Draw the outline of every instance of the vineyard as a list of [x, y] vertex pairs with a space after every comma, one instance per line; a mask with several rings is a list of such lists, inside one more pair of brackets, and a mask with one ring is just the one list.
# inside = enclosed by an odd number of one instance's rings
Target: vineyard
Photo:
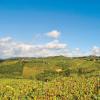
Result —
[[28, 80], [12, 79], [13, 80], [7, 79], [1, 79], [0, 82], [0, 100], [99, 100], [100, 98], [99, 82], [99, 79], [94, 77], [90, 78], [78, 77], [67, 77], [62, 78], [58, 78], [50, 82], [44, 82]]
[[100, 100], [100, 58], [95, 58], [95, 60], [90, 57], [80, 58], [75, 58], [57, 57], [51, 57], [47, 58], [40, 58], [34, 59], [36, 58], [26, 59], [18, 59], [20, 58], [14, 59], [10, 59], [2, 61], [0, 61], [0, 100]]

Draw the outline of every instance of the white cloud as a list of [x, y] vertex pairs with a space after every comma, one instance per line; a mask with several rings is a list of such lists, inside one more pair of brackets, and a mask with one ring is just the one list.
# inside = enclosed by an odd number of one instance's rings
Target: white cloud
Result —
[[80, 49], [81, 48], [76, 48], [73, 50], [69, 48], [67, 44], [59, 42], [59, 40], [55, 40], [48, 43], [42, 44], [41, 45], [35, 44], [31, 44], [20, 42], [14, 40], [10, 37], [6, 37], [4, 38], [0, 38], [0, 58], [18, 57], [43, 57], [52, 56], [56, 56], [60, 55], [73, 57], [74, 55], [74, 57], [77, 56], [85, 56], [91, 54], [95, 55], [100, 56], [100, 48], [96, 46], [94, 46], [91, 50], [91, 51], [83, 53]]
[[76, 48], [74, 49], [78, 52], [80, 52], [80, 48]]
[[91, 51], [91, 55], [93, 55], [100, 56], [100, 47], [94, 46]]
[[63, 43], [59, 43], [59, 41], [57, 40], [55, 40], [46, 44], [46, 48], [51, 49], [62, 49], [66, 48], [67, 45]]
[[0, 58], [15, 57], [38, 57], [45, 56], [43, 57], [48, 56], [58, 55], [58, 54], [57, 52], [64, 49], [65, 47], [66, 49], [66, 44], [61, 43], [57, 40], [55, 40], [53, 41], [42, 45], [28, 44], [15, 41], [11, 38], [5, 37], [6, 38], [1, 38], [0, 41]]
[[12, 38], [10, 37], [4, 37], [6, 38], [2, 38], [1, 37], [0, 42], [7, 42], [12, 41]]
[[85, 53], [81, 53], [83, 52], [79, 49], [81, 48], [75, 48], [73, 51], [73, 56], [78, 57], [85, 55], [83, 54]]
[[56, 30], [54, 30], [52, 31], [47, 33], [47, 37], [48, 36], [52, 38], [56, 38], [55, 39], [59, 37], [60, 36], [60, 32]]

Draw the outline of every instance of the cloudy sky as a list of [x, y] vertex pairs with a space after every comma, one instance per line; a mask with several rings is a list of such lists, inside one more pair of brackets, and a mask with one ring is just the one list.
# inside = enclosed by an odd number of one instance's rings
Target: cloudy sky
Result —
[[68, 56], [78, 56], [95, 55], [100, 56], [100, 0], [0, 0], [0, 58], [17, 57], [41, 57], [61, 55]]

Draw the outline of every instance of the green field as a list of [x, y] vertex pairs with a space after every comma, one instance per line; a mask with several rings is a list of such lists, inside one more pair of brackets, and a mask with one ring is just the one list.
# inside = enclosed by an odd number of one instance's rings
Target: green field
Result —
[[100, 73], [100, 57], [93, 57], [91, 56], [87, 57], [83, 57], [71, 58], [60, 56], [55, 56], [57, 57], [37, 58], [17, 58], [2, 60], [0, 60], [0, 100], [100, 100], [100, 79], [99, 81]]

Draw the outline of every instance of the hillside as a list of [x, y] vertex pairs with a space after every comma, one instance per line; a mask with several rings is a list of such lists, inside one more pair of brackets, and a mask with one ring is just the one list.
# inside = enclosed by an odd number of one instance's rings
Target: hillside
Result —
[[84, 75], [85, 77], [89, 77], [94, 76], [99, 77], [100, 73], [100, 57], [91, 57], [93, 56], [86, 57], [82, 57], [70, 58], [62, 56], [57, 56], [53, 57], [39, 58], [15, 58], [3, 60], [0, 60], [0, 78], [15, 78], [19, 79], [21, 78], [36, 79], [46, 81], [51, 80], [57, 77], [62, 76], [73, 76]]
[[0, 60], [0, 100], [100, 100], [100, 88], [99, 90], [100, 82], [99, 84], [100, 76], [100, 57], [95, 57], [91, 56], [87, 57], [81, 57], [71, 58], [60, 56], [55, 56], [57, 57], [37, 58], [14, 58], [2, 60]]

